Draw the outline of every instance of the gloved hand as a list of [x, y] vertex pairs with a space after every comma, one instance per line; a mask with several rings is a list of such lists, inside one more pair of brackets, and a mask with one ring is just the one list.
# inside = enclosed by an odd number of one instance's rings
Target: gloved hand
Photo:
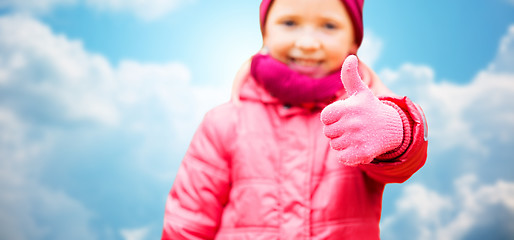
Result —
[[321, 120], [324, 125], [324, 134], [330, 139], [330, 144], [332, 148], [338, 151], [338, 155], [339, 161], [347, 165], [369, 164], [373, 159], [382, 154], [395, 149], [400, 146], [403, 140], [403, 126], [401, 117], [397, 110], [390, 106], [381, 102], [362, 81], [358, 71], [358, 60], [356, 56], [351, 55], [346, 58], [341, 71], [341, 79], [349, 97], [346, 99], [337, 101], [327, 106], [321, 113]]

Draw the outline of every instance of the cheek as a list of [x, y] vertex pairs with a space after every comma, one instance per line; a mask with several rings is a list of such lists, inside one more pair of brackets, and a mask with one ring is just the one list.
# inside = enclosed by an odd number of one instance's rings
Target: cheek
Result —
[[331, 68], [328, 70], [334, 70], [340, 68], [345, 59], [348, 55], [352, 53], [353, 49], [353, 45], [351, 41], [343, 33], [339, 36], [328, 39], [325, 43], [325, 51], [327, 58], [327, 68]]
[[339, 47], [336, 46], [330, 50], [327, 51], [327, 66], [330, 70], [334, 70], [340, 68], [345, 59], [349, 54], [350, 53], [348, 48], [343, 48], [339, 46]]
[[285, 62], [287, 59], [290, 47], [290, 45], [285, 39], [275, 38], [274, 39], [270, 39], [270, 41], [265, 42], [265, 45], [268, 49], [271, 56], [280, 61]]

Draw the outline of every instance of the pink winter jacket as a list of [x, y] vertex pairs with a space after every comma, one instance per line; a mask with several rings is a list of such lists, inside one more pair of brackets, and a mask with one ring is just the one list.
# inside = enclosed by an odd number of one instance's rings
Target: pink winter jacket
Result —
[[[423, 114], [419, 108], [407, 98], [390, 96], [382, 98], [393, 102], [401, 108], [410, 119], [412, 131], [409, 147], [399, 156], [393, 159], [375, 161], [370, 164], [353, 167], [344, 166], [336, 160], [336, 153], [329, 145], [329, 139], [324, 136], [320, 115], [321, 108], [310, 110], [304, 108], [283, 106], [262, 88], [247, 74], [248, 78], [242, 87], [240, 104], [228, 103], [215, 108], [206, 114], [187, 151], [168, 197], [165, 213], [162, 239], [252, 239], [379, 239], [379, 227], [382, 197], [385, 184], [403, 182], [424, 165], [427, 155], [426, 127]], [[376, 95], [393, 95], [375, 76], [366, 82]]]

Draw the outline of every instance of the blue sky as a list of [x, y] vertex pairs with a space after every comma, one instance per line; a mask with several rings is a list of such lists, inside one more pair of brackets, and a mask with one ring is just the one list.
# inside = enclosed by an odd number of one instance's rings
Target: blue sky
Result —
[[[44, 0], [2, 0], [0, 4], [0, 187], [0, 239], [155, 239], [160, 236], [165, 199], [194, 130], [206, 111], [216, 105], [228, 100], [231, 81], [241, 63], [258, 50], [261, 44], [257, 13], [260, 1], [250, 1], [154, 0]], [[428, 117], [430, 142], [428, 163], [406, 183], [390, 185], [385, 190], [382, 224], [382, 239], [509, 239], [514, 237], [514, 149], [514, 0], [473, 1], [395, 1], [366, 1], [364, 12], [365, 39], [359, 54], [395, 92], [408, 96], [420, 103]]]

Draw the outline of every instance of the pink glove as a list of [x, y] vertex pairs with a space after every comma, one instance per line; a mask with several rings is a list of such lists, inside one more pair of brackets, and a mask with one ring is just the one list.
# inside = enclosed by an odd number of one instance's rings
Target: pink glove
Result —
[[337, 101], [327, 106], [321, 113], [321, 120], [324, 125], [324, 134], [330, 139], [330, 144], [332, 148], [338, 151], [338, 155], [339, 161], [347, 165], [369, 164], [376, 157], [389, 151], [393, 150], [401, 145], [403, 140], [403, 125], [401, 117], [397, 110], [392, 107], [381, 102], [362, 81], [358, 73], [358, 60], [356, 56], [350, 55], [346, 59], [343, 65], [341, 73], [341, 78], [344, 86], [349, 96], [347, 99]]

